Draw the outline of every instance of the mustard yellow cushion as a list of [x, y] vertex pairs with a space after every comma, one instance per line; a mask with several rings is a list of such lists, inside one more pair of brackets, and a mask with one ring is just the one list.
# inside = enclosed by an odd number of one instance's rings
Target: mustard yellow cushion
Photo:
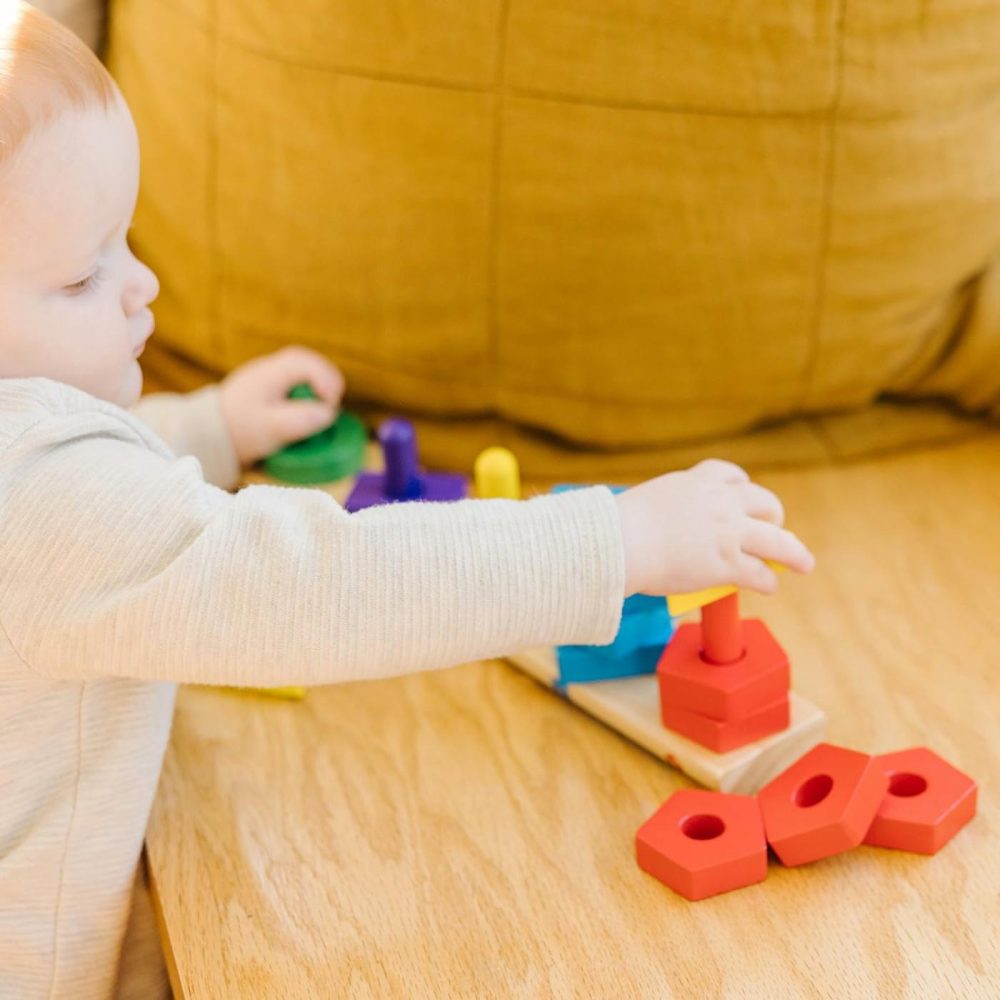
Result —
[[978, 413], [1000, 408], [1000, 5], [987, 0], [727, 3], [631, 0], [295, 0], [112, 0], [107, 59], [135, 113], [143, 147], [143, 181], [133, 243], [162, 278], [157, 333], [143, 358], [153, 386], [188, 389], [291, 341], [320, 349], [345, 370], [352, 405], [373, 415], [401, 411], [418, 417], [425, 461], [467, 466], [478, 447], [503, 442], [519, 451], [527, 475], [606, 477], [646, 474], [711, 451], [749, 462], [809, 460], [968, 431], [967, 420], [924, 407], [862, 409], [881, 396], [948, 399]]

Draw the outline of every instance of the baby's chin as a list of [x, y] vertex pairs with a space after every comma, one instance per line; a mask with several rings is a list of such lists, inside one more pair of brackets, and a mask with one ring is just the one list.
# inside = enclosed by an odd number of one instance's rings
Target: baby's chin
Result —
[[130, 367], [119, 394], [119, 399], [115, 400], [116, 404], [122, 408], [127, 409], [134, 405], [141, 397], [143, 385], [143, 373], [137, 358], [133, 358], [130, 363]]

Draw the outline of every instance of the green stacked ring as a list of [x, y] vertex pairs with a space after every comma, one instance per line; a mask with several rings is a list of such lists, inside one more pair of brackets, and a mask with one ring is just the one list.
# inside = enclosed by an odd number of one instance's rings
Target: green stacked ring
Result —
[[[291, 444], [264, 459], [263, 468], [268, 475], [286, 482], [302, 485], [312, 485], [334, 481], [357, 473], [362, 468], [368, 435], [363, 422], [353, 413], [341, 411], [336, 421], [327, 428], [309, 437]], [[308, 384], [302, 383], [294, 387], [288, 394], [289, 398], [317, 398]]]

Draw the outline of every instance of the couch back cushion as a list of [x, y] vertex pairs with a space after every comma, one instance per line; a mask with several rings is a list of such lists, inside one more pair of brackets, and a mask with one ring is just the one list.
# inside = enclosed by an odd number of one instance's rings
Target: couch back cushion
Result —
[[[537, 472], [567, 469], [652, 471], [674, 450], [786, 418], [862, 408], [881, 394], [947, 396], [970, 408], [994, 407], [1000, 395], [1000, 323], [994, 274], [1000, 241], [1000, 5], [984, 0], [739, 3], [629, 0], [367, 0], [227, 0], [113, 1], [107, 59], [134, 111], [143, 147], [143, 179], [133, 244], [161, 276], [158, 331], [144, 359], [175, 387], [193, 386], [261, 353], [295, 341], [324, 351], [344, 369], [355, 405], [421, 417], [425, 458], [464, 462], [479, 445], [500, 439], [521, 446]], [[817, 432], [799, 457], [827, 448], [829, 436]]]

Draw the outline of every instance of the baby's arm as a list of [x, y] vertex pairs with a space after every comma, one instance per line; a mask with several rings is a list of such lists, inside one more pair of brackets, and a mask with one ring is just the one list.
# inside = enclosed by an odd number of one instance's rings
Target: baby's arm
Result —
[[394, 505], [348, 515], [324, 491], [253, 485], [234, 495], [204, 482], [193, 457], [166, 458], [142, 446], [133, 429], [117, 417], [95, 415], [81, 425], [79, 418], [47, 417], [2, 465], [3, 518], [0, 527], [0, 614], [8, 641], [27, 667], [48, 676], [70, 679], [102, 676], [229, 685], [323, 684], [446, 666], [540, 644], [609, 642], [617, 627], [625, 583], [621, 533], [615, 497], [603, 486], [536, 500]]
[[638, 591], [663, 594], [733, 582], [765, 591], [774, 588], [764, 557], [808, 572], [813, 558], [796, 538], [778, 526], [784, 516], [778, 500], [729, 463], [709, 462], [647, 482], [616, 497], [601, 486], [522, 502], [501, 500], [392, 505], [349, 515], [323, 491], [252, 485], [233, 495], [204, 481], [194, 457], [168, 458], [146, 447], [130, 424], [107, 413], [45, 418], [25, 433], [0, 467], [3, 516], [0, 522], [0, 619], [6, 639], [28, 668], [56, 678], [114, 677], [249, 686], [325, 683], [386, 676], [504, 654], [535, 645], [609, 642], [617, 629], [623, 596]]
[[151, 393], [141, 397], [128, 411], [149, 426], [177, 456], [192, 455], [199, 460], [206, 481], [225, 490], [235, 489], [241, 479], [241, 465], [223, 413], [221, 383], [211, 383], [196, 390], [184, 393], [166, 392]]

